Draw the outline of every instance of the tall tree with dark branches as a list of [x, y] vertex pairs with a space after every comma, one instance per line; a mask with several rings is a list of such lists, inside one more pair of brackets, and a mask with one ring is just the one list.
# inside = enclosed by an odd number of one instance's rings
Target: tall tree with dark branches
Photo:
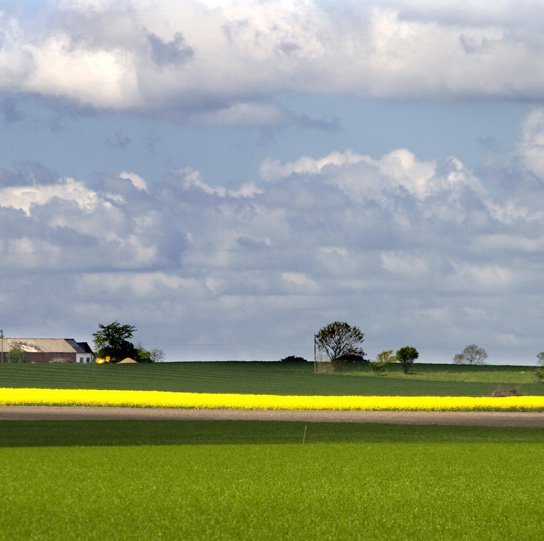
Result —
[[343, 362], [342, 358], [349, 355], [357, 355], [364, 356], [364, 351], [360, 345], [364, 340], [364, 335], [357, 326], [351, 326], [345, 322], [340, 322], [336, 321], [324, 327], [315, 335], [316, 345], [317, 349], [324, 352], [328, 357], [335, 371], [340, 371]]

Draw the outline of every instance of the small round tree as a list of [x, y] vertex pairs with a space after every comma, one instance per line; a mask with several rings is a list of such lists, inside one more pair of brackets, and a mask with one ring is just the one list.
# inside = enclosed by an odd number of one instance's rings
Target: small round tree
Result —
[[18, 347], [13, 347], [8, 353], [7, 351], [6, 358], [8, 363], [24, 363], [25, 361], [25, 353], [22, 349]]
[[487, 359], [488, 355], [486, 351], [482, 348], [479, 347], [475, 344], [471, 344], [473, 345], [466, 346], [462, 352], [454, 356], [453, 362], [456, 364], [484, 365], [486, 364], [485, 360]]
[[364, 352], [360, 345], [364, 340], [364, 335], [358, 327], [349, 325], [348, 323], [336, 321], [322, 328], [315, 336], [315, 341], [317, 349], [324, 352], [328, 357], [332, 365], [334, 371], [340, 371], [343, 363], [342, 358], [351, 355], [359, 355], [364, 356]]
[[397, 361], [401, 363], [404, 372], [406, 375], [409, 371], [411, 366], [414, 362], [419, 356], [419, 354], [416, 348], [408, 346], [406, 346], [399, 349], [396, 353], [396, 357]]

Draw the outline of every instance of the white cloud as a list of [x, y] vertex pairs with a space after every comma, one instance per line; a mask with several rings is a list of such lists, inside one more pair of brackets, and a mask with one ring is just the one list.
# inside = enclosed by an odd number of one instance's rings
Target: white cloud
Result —
[[185, 280], [173, 274], [168, 274], [161, 271], [154, 272], [128, 272], [106, 273], [95, 274], [87, 273], [82, 275], [80, 283], [82, 288], [87, 288], [94, 291], [100, 295], [117, 295], [119, 291], [126, 290], [132, 295], [139, 297], [154, 295], [170, 291], [174, 291], [182, 289], [189, 291], [197, 285], [196, 280]]
[[544, 218], [544, 212], [533, 212], [526, 206], [520, 206], [520, 204], [514, 201], [508, 201], [505, 203], [493, 201], [488, 201], [486, 204], [491, 215], [496, 219], [502, 222], [509, 224], [518, 220], [522, 220], [528, 222], [533, 222], [542, 221]]
[[0, 69], [3, 75], [0, 89], [69, 99], [80, 105], [108, 109], [166, 110], [170, 117], [193, 122], [248, 125], [289, 123], [289, 115], [270, 102], [276, 93], [286, 91], [351, 94], [355, 96], [461, 98], [486, 97], [516, 99], [538, 99], [544, 95], [544, 76], [538, 68], [544, 47], [537, 22], [544, 13], [542, 6], [508, 1], [496, 5], [483, 1], [479, 9], [454, 3], [392, 2], [347, 2], [333, 9], [316, 1], [296, 2], [187, 2], [135, 0], [125, 3], [73, 1], [51, 6], [47, 18], [28, 20], [5, 13], [0, 16], [0, 30], [4, 38], [0, 50]]
[[544, 108], [535, 108], [526, 117], [523, 127], [523, 138], [516, 149], [516, 153], [525, 168], [539, 178], [544, 180]]
[[511, 234], [493, 234], [489, 235], [482, 235], [475, 241], [475, 245], [481, 250], [488, 252], [501, 252], [505, 255], [509, 253], [536, 254], [542, 253], [544, 249], [544, 237], [539, 235], [533, 238], [528, 236], [524, 236]]
[[121, 172], [119, 176], [121, 178], [127, 179], [131, 181], [135, 188], [142, 190], [147, 191], [147, 184], [145, 180], [141, 177], [135, 173], [127, 172]]
[[369, 156], [359, 155], [348, 149], [345, 153], [334, 152], [324, 157], [316, 159], [304, 156], [296, 161], [282, 165], [279, 160], [269, 158], [262, 162], [259, 170], [262, 178], [268, 181], [284, 179], [298, 175], [323, 175], [329, 182], [338, 186], [347, 194], [357, 199], [381, 197], [384, 191], [393, 190], [401, 187], [421, 201], [444, 191], [456, 192], [466, 186], [481, 193], [482, 189], [480, 181], [455, 158], [451, 158], [439, 168], [436, 162], [418, 161], [415, 155], [406, 149], [396, 149], [376, 161]]
[[75, 202], [81, 210], [88, 212], [92, 211], [96, 206], [98, 201], [97, 194], [85, 186], [84, 182], [75, 180], [71, 178], [66, 178], [60, 180], [56, 185], [36, 185], [17, 187], [8, 187], [0, 190], [0, 207], [10, 207], [22, 210], [30, 216], [33, 205], [44, 205], [52, 199], [56, 198]]
[[57, 266], [58, 258], [62, 256], [62, 248], [47, 240], [32, 238], [28, 236], [22, 236], [17, 238], [9, 238], [6, 240], [0, 240], [0, 250], [3, 255], [2, 267], [5, 269], [19, 269], [21, 270], [34, 268], [40, 266], [45, 269]]
[[316, 283], [312, 280], [307, 277], [304, 273], [294, 272], [283, 272], [282, 275], [282, 279], [286, 282], [294, 285], [298, 287], [306, 288], [310, 288], [312, 289], [316, 288]]
[[368, 156], [361, 156], [348, 149], [343, 153], [336, 151], [320, 159], [315, 159], [305, 156], [301, 157], [296, 161], [282, 165], [279, 160], [269, 159], [264, 160], [260, 166], [259, 171], [261, 178], [268, 181], [280, 180], [288, 177], [294, 174], [314, 174], [319, 173], [328, 166], [334, 166], [338, 167], [362, 162], [369, 163], [374, 163]]
[[428, 275], [430, 268], [429, 262], [424, 258], [415, 254], [406, 254], [395, 252], [384, 252], [381, 254], [382, 264], [384, 269], [392, 273], [412, 277], [418, 277]]
[[129, 54], [121, 49], [109, 51], [101, 50], [96, 51], [86, 48], [75, 47], [69, 37], [65, 36], [53, 36], [39, 46], [26, 45], [25, 51], [33, 57], [33, 74], [25, 78], [21, 90], [57, 97], [66, 97], [83, 105], [90, 105], [100, 108], [122, 108], [141, 105], [141, 98], [134, 92], [137, 87], [136, 75]]
[[348, 251], [344, 248], [332, 246], [327, 246], [323, 247], [320, 247], [320, 249], [323, 253], [331, 255], [338, 256], [336, 255], [344, 256], [348, 254]]
[[505, 266], [499, 265], [478, 265], [467, 262], [460, 264], [453, 262], [454, 273], [452, 279], [461, 289], [466, 288], [474, 288], [485, 291], [499, 291], [510, 287], [515, 282], [515, 273], [510, 269]]
[[216, 196], [220, 198], [251, 198], [257, 194], [262, 193], [260, 189], [253, 182], [245, 183], [237, 190], [228, 189], [222, 186], [213, 187], [207, 184], [203, 181], [199, 171], [196, 171], [190, 168], [186, 168], [180, 172], [183, 177], [183, 184], [185, 189], [196, 188], [208, 195]]
[[274, 104], [251, 103], [237, 103], [219, 110], [211, 110], [203, 112], [189, 113], [187, 119], [191, 122], [196, 124], [213, 125], [229, 125], [252, 126], [266, 125], [271, 126], [284, 125], [293, 123], [293, 119], [284, 111]]

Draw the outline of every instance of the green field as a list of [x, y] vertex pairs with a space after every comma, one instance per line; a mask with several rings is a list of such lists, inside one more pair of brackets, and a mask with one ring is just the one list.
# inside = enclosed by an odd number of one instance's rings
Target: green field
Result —
[[319, 539], [540, 539], [542, 531], [542, 494], [544, 429], [376, 425], [321, 423], [307, 423], [306, 443], [302, 444], [305, 423], [254, 422], [50, 421], [4, 422], [0, 422], [0, 495], [2, 520], [0, 530], [4, 539], [18, 540], [35, 539]]
[[0, 364], [0, 387], [72, 388], [95, 389], [182, 391], [190, 392], [276, 394], [283, 395], [337, 395], [450, 396], [489, 396], [495, 388], [518, 386], [527, 395], [544, 395], [544, 384], [534, 380], [534, 367], [504, 366], [470, 366], [415, 364], [410, 375], [404, 375], [399, 365], [391, 365], [385, 376], [376, 376], [368, 365], [347, 364], [342, 374], [314, 374], [312, 363], [249, 362], [190, 362], [186, 363], [174, 363], [119, 365], [104, 365]]
[[[120, 540], [189, 539], [193, 540], [359, 539], [381, 540], [540, 539], [542, 532], [542, 480], [544, 472], [544, 429], [389, 425], [348, 423], [147, 421], [0, 421], [0, 536], [12, 540]], [[324, 395], [418, 395], [487, 396], [497, 387], [519, 386], [526, 394], [544, 395], [544, 384], [531, 381], [531, 367], [459, 367], [451, 365], [415, 365], [411, 375], [406, 376], [394, 365], [385, 376], [376, 376], [368, 366], [348, 365], [342, 374], [314, 374], [312, 364], [226, 362], [222, 363], [168, 363], [153, 365], [0, 365], [0, 387], [75, 388]]]

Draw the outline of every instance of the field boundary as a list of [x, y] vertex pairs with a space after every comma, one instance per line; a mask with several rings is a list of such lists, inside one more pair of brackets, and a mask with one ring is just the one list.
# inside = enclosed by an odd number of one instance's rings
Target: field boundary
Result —
[[354, 423], [376, 423], [418, 425], [487, 426], [544, 428], [544, 412], [426, 411], [371, 411], [261, 410], [194, 409], [164, 408], [93, 407], [24, 406], [0, 406], [0, 420], [180, 420], [215, 420], [268, 421], [331, 422]]

